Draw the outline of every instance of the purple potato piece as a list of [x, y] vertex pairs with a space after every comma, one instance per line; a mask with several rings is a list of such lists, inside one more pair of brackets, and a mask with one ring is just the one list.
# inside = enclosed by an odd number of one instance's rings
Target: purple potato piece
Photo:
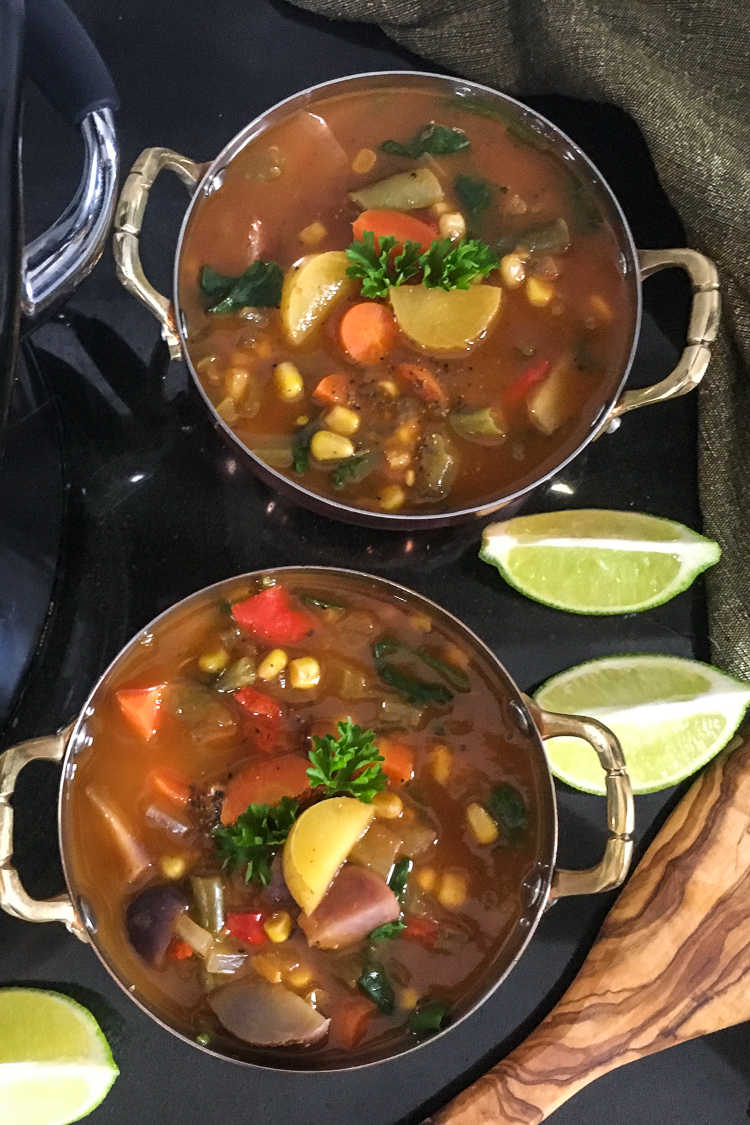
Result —
[[323, 1040], [328, 1034], [330, 1019], [325, 1018], [300, 997], [280, 984], [272, 984], [253, 976], [246, 976], [209, 994], [208, 1002], [224, 1028], [243, 1041], [256, 1046], [275, 1047], [294, 1045], [311, 1046]]
[[150, 887], [138, 894], [129, 904], [126, 911], [126, 930], [132, 946], [143, 959], [157, 967], [161, 966], [174, 931], [175, 924], [179, 916], [187, 910], [189, 903], [186, 895], [172, 883]]
[[334, 881], [316, 910], [311, 915], [301, 914], [298, 921], [308, 940], [309, 945], [324, 949], [337, 949], [354, 944], [378, 927], [399, 918], [401, 910], [399, 902], [382, 877], [368, 868], [349, 863], [345, 865]]

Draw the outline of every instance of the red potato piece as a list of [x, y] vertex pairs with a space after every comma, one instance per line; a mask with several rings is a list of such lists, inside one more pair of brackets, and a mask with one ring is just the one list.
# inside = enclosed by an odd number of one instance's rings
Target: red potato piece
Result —
[[252, 803], [277, 804], [284, 796], [299, 797], [309, 789], [310, 785], [306, 771], [310, 761], [298, 754], [283, 754], [261, 761], [254, 760], [233, 776], [226, 786], [221, 818], [223, 824], [231, 824]]
[[237, 623], [255, 636], [273, 644], [296, 644], [313, 629], [314, 622], [310, 615], [296, 605], [295, 600], [283, 586], [272, 586], [248, 598], [234, 604], [232, 608], [232, 615]]
[[331, 1019], [326, 1019], [302, 998], [280, 984], [271, 984], [255, 976], [246, 976], [209, 994], [208, 1003], [225, 1029], [243, 1041], [254, 1045], [271, 1047], [293, 1045], [311, 1046], [323, 1040], [328, 1034]]
[[354, 944], [380, 925], [397, 920], [400, 915], [400, 906], [395, 896], [382, 878], [369, 869], [352, 864], [346, 864], [336, 878], [318, 907], [311, 915], [301, 914], [298, 920], [300, 927], [306, 935], [309, 945], [324, 949], [337, 949]]

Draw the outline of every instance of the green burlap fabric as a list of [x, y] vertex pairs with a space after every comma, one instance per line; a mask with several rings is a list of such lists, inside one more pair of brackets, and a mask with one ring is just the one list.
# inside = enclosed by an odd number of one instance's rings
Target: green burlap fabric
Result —
[[710, 633], [714, 661], [736, 674], [750, 678], [750, 523], [746, 502], [750, 497], [750, 276], [747, 262], [750, 221], [750, 7], [745, 0], [353, 0], [295, 0], [302, 7], [330, 17], [377, 23], [397, 42], [454, 73], [519, 95], [555, 93], [613, 103], [632, 115], [646, 139], [663, 186], [685, 225], [687, 244], [710, 255], [719, 267], [723, 303], [722, 328], [700, 395], [699, 467], [701, 500], [706, 532], [722, 543], [723, 559], [708, 577]]

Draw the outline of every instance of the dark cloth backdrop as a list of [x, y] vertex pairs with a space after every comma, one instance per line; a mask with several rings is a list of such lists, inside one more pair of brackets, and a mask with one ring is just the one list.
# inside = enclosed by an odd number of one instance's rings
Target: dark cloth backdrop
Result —
[[613, 103], [632, 115], [646, 139], [663, 186], [684, 223], [688, 245], [707, 253], [718, 265], [723, 298], [722, 328], [700, 394], [699, 475], [705, 530], [722, 544], [723, 559], [707, 576], [713, 660], [728, 670], [750, 679], [750, 513], [750, 271], [748, 267], [750, 226], [750, 6], [745, 0], [373, 0], [295, 0], [300, 6], [329, 17], [377, 23], [397, 42], [454, 73], [520, 95], [555, 93]]

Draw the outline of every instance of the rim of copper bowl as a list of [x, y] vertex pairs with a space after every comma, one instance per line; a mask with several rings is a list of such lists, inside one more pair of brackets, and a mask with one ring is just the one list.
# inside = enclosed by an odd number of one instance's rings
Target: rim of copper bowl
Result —
[[[595, 164], [567, 134], [543, 115], [511, 96], [478, 82], [428, 71], [403, 70], [385, 70], [349, 74], [304, 88], [266, 108], [232, 137], [208, 164], [188, 203], [180, 228], [175, 251], [173, 274], [173, 296], [175, 315], [184, 361], [199, 392], [217, 425], [231, 442], [239, 446], [260, 470], [263, 478], [271, 478], [282, 492], [301, 494], [300, 504], [308, 508], [330, 510], [330, 515], [345, 522], [367, 523], [375, 527], [408, 530], [446, 526], [492, 513], [498, 509], [520, 501], [563, 469], [600, 433], [629, 376], [640, 336], [642, 313], [642, 293], [636, 246], [628, 223], [617, 197]], [[364, 85], [373, 80], [396, 80], [423, 79], [449, 86], [453, 91], [477, 92], [512, 105], [521, 115], [540, 123], [553, 134], [559, 145], [558, 156], [567, 147], [588, 172], [591, 184], [606, 198], [619, 225], [618, 250], [626, 249], [628, 258], [623, 276], [631, 279], [634, 298], [632, 339], [621, 374], [584, 435], [574, 448], [539, 477], [512, 490], [464, 507], [442, 511], [391, 513], [357, 507], [312, 490], [275, 469], [249, 447], [220, 416], [201, 383], [189, 354], [186, 327], [179, 301], [179, 264], [188, 223], [195, 207], [204, 194], [204, 185], [225, 167], [263, 128], [268, 117], [278, 114], [280, 118], [295, 102], [307, 103], [326, 91], [332, 92], [338, 87]]]
[[[398, 1060], [436, 1042], [452, 1032], [472, 1015], [499, 989], [530, 944], [547, 906], [557, 856], [558, 821], [556, 796], [540, 733], [523, 704], [520, 691], [498, 656], [472, 629], [448, 610], [420, 593], [392, 580], [349, 568], [286, 565], [259, 569], [221, 580], [192, 593], [164, 610], [135, 633], [109, 664], [90, 691], [74, 722], [63, 759], [57, 806], [58, 843], [65, 882], [72, 901], [84, 923], [89, 945], [120, 988], [142, 1011], [167, 1031], [214, 1058], [248, 1067], [292, 1074], [331, 1074], [377, 1066]], [[124, 978], [86, 926], [86, 913], [78, 908], [82, 897], [75, 891], [65, 847], [64, 828], [69, 815], [67, 793], [75, 778], [74, 761], [78, 747], [81, 726], [85, 721], [94, 696], [124, 655], [136, 647], [145, 635], [156, 629], [165, 618], [229, 584], [270, 574], [277, 575], [291, 572], [319, 572], [365, 581], [417, 600], [446, 619], [482, 653], [528, 721], [528, 735], [536, 744], [540, 759], [540, 794], [547, 807], [544, 845], [548, 854], [534, 857], [542, 886], [520, 916], [530, 921], [512, 957], [489, 984], [481, 990], [462, 1014], [438, 1032], [381, 1057], [348, 1064], [304, 1063], [303, 1057], [295, 1056], [290, 1061], [242, 1058], [202, 1043], [155, 1012]]]

